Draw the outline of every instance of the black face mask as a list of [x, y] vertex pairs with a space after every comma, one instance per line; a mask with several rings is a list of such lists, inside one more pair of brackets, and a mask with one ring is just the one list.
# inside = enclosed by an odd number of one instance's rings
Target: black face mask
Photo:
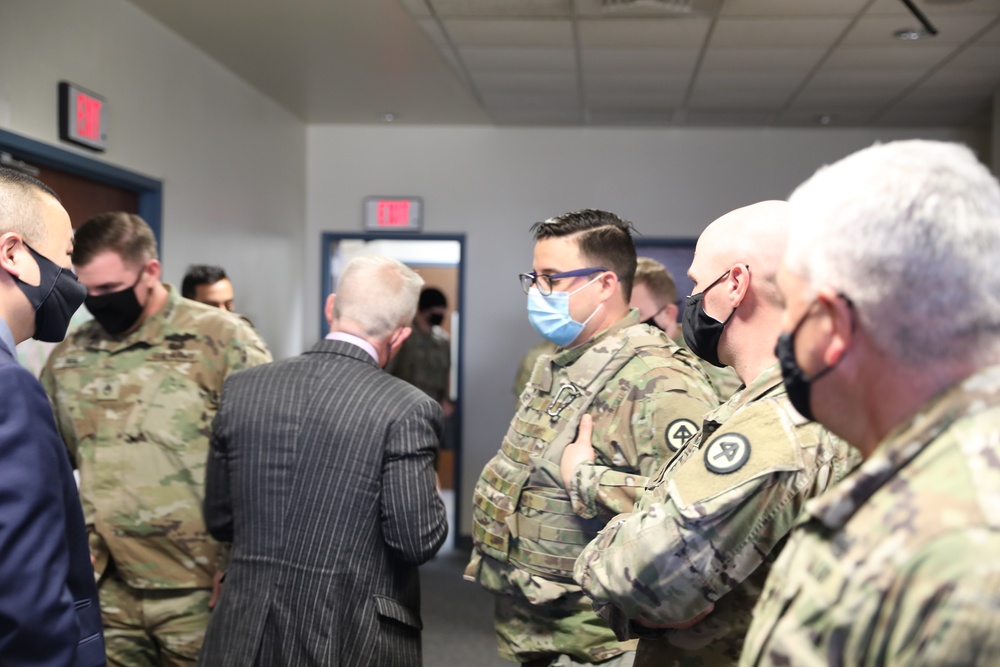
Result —
[[86, 307], [105, 331], [111, 335], [118, 335], [130, 329], [138, 320], [142, 313], [144, 305], [140, 304], [135, 294], [135, 288], [141, 279], [145, 269], [143, 269], [132, 286], [119, 291], [98, 296], [87, 296], [85, 303]]
[[683, 317], [683, 335], [688, 348], [697, 356], [717, 367], [726, 366], [718, 357], [718, 345], [725, 327], [735, 314], [735, 307], [725, 321], [720, 322], [707, 314], [702, 306], [702, 301], [707, 291], [719, 283], [729, 275], [731, 268], [698, 294], [687, 296]]
[[642, 323], [656, 329], [663, 330], [659, 325], [655, 322], [653, 316], [648, 319], [643, 321]]
[[35, 310], [35, 330], [32, 338], [45, 342], [58, 342], [63, 341], [72, 316], [84, 301], [88, 290], [80, 284], [72, 271], [59, 266], [25, 244], [39, 267], [40, 282], [38, 286], [32, 286], [15, 277], [16, 282]]
[[826, 367], [811, 377], [807, 377], [797, 362], [795, 356], [795, 335], [804, 322], [809, 313], [808, 308], [791, 332], [784, 332], [780, 334], [775, 349], [775, 354], [779, 361], [783, 382], [792, 405], [802, 416], [811, 421], [815, 421], [811, 408], [811, 385], [834, 369], [837, 365]]
[[432, 326], [440, 326], [444, 319], [444, 315], [440, 313], [432, 313], [429, 317], [429, 321]]

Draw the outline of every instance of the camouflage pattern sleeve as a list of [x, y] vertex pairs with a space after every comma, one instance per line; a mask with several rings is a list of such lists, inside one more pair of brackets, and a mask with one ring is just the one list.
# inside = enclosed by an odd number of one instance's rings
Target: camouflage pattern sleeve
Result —
[[243, 369], [271, 362], [273, 359], [266, 345], [257, 332], [248, 325], [241, 323], [227, 348], [226, 361], [226, 376]]
[[787, 534], [810, 492], [811, 476], [800, 449], [805, 447], [815, 451], [821, 434], [817, 427], [793, 428], [789, 415], [771, 405], [757, 405], [711, 436], [703, 448], [693, 441], [657, 478], [633, 513], [608, 525], [578, 558], [573, 576], [588, 595], [598, 600], [610, 602], [629, 618], [645, 618], [655, 623], [669, 625], [684, 623], [701, 614], [754, 571]]
[[[77, 459], [78, 451], [76, 431], [67, 411], [60, 409], [55, 377], [52, 366], [55, 355], [50, 355], [49, 359], [41, 372], [39, 379], [52, 406], [57, 428], [67, 448], [71, 463], [75, 470], [78, 466]], [[56, 350], [65, 344], [60, 343]]]
[[703, 416], [718, 405], [711, 384], [698, 376], [688, 373], [685, 366], [668, 364], [664, 366], [651, 368], [629, 385], [625, 385], [625, 377], [616, 378], [610, 385], [613, 390], [625, 396], [612, 415], [605, 416], [600, 412], [608, 406], [598, 396], [591, 411], [595, 419], [594, 446], [598, 458], [594, 465], [586, 464], [578, 466], [570, 492], [575, 511], [584, 518], [602, 517], [608, 519], [622, 513], [632, 511], [650, 477], [654, 476], [696, 432]]

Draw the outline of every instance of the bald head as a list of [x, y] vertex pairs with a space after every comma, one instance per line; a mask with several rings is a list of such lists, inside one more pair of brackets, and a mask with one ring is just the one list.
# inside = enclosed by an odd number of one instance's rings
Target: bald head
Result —
[[770, 200], [737, 209], [720, 217], [708, 226], [698, 240], [693, 267], [703, 268], [705, 275], [691, 275], [696, 283], [706, 280], [710, 282], [737, 263], [748, 266], [760, 298], [776, 299], [776, 275], [786, 248], [789, 230], [788, 203], [784, 201]]

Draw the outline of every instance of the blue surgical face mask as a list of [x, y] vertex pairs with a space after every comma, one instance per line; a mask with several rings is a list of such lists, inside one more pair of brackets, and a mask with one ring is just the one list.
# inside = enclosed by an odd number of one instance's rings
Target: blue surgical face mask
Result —
[[536, 287], [531, 287], [528, 294], [527, 306], [530, 323], [542, 337], [561, 347], [565, 347], [574, 341], [604, 304], [599, 304], [587, 319], [582, 323], [574, 320], [569, 313], [570, 296], [584, 289], [598, 280], [599, 275], [572, 292], [553, 292], [547, 296], [543, 296]]

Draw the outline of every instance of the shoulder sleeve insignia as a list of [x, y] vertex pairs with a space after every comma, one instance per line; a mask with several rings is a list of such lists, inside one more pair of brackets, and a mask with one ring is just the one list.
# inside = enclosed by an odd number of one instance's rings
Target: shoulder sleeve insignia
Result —
[[692, 420], [684, 418], [674, 419], [667, 427], [665, 434], [665, 439], [667, 444], [672, 451], [677, 451], [693, 436], [699, 431], [698, 427]]
[[729, 432], [719, 436], [711, 441], [705, 449], [704, 459], [706, 468], [712, 472], [721, 475], [733, 473], [741, 468], [749, 460], [751, 449], [749, 440], [739, 433]]

